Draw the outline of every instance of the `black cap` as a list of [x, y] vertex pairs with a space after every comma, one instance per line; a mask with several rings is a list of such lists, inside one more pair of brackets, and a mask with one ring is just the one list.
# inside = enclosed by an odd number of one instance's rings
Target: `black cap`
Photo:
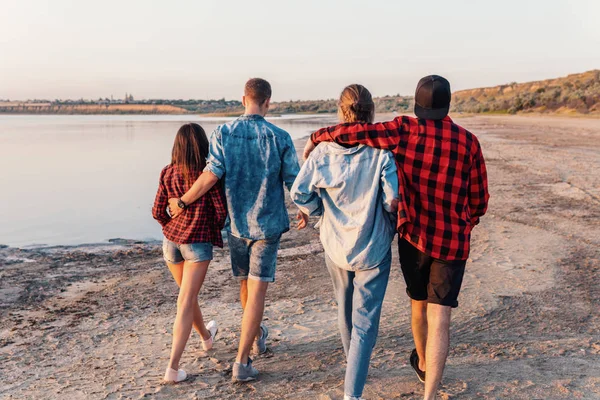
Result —
[[418, 118], [436, 120], [441, 120], [447, 116], [450, 108], [451, 96], [450, 83], [443, 77], [436, 75], [432, 75], [422, 78], [419, 82], [415, 94], [415, 100], [414, 113]]

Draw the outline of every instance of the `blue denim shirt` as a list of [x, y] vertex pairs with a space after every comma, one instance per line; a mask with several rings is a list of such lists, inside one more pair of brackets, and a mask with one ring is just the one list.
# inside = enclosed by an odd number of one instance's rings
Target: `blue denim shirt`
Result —
[[325, 142], [318, 145], [304, 164], [291, 190], [292, 199], [302, 211], [310, 215], [321, 215], [320, 228], [320, 236], [326, 253], [335, 264], [342, 268], [350, 270], [363, 270], [375, 267], [383, 261], [388, 254], [395, 232], [395, 213], [397, 205], [398, 189], [397, 169], [393, 156], [389, 151], [376, 149], [361, 145], [356, 147], [346, 148], [334, 143]]
[[287, 132], [268, 122], [261, 115], [243, 115], [235, 120], [220, 126], [212, 133], [205, 171], [210, 171], [223, 181], [229, 217], [229, 225], [225, 228], [235, 236], [255, 240], [273, 237], [289, 230], [289, 219], [285, 203], [283, 183], [290, 189], [299, 171], [299, 165], [295, 148], [291, 138]]

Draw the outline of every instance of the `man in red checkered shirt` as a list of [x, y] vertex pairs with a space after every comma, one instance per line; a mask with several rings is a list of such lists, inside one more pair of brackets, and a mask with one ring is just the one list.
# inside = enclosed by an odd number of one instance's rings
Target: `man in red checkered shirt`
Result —
[[471, 230], [486, 211], [489, 199], [486, 168], [479, 142], [473, 134], [453, 122], [448, 115], [451, 97], [450, 83], [442, 77], [433, 74], [420, 80], [415, 93], [415, 118], [402, 116], [388, 122], [371, 124], [353, 123], [324, 128], [315, 132], [305, 147], [305, 158], [320, 141], [333, 141], [345, 145], [363, 144], [393, 152], [397, 163], [400, 188], [400, 200], [406, 203], [407, 214], [398, 215], [399, 249], [400, 262], [412, 306], [412, 331], [416, 349], [410, 354], [410, 362], [420, 380], [425, 383], [425, 399], [434, 399], [443, 371], [448, 353], [451, 309], [458, 306], [457, 298], [459, 293], [469, 252]]

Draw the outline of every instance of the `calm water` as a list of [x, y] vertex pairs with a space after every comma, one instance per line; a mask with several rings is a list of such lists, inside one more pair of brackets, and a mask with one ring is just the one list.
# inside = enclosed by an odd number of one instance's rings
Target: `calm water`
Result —
[[[104, 242], [111, 238], [120, 238], [146, 240], [161, 239], [160, 226], [151, 218], [151, 209], [157, 187], [159, 172], [169, 162], [173, 140], [177, 130], [182, 123], [193, 121], [200, 123], [209, 134], [219, 124], [228, 120], [185, 115], [179, 116], [0, 116], [0, 230], [0, 244], [16, 246], [75, 244]], [[270, 120], [288, 131], [294, 139], [301, 138], [318, 128], [332, 122], [331, 117], [284, 116]]]

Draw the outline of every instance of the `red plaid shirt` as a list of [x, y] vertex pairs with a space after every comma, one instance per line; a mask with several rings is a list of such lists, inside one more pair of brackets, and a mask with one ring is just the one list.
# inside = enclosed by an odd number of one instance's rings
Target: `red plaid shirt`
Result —
[[219, 247], [224, 247], [221, 233], [227, 216], [225, 197], [223, 193], [219, 182], [197, 201], [191, 204], [177, 217], [172, 219], [167, 212], [169, 198], [180, 198], [191, 187], [191, 183], [185, 181], [181, 172], [177, 166], [168, 165], [161, 172], [158, 189], [152, 211], [153, 217], [162, 225], [164, 235], [168, 240], [180, 244], [186, 244], [204, 242], [209, 242]]
[[370, 124], [343, 124], [318, 130], [312, 136], [312, 141], [316, 144], [323, 141], [333, 141], [348, 145], [363, 144], [377, 148], [390, 150], [395, 156], [398, 167], [398, 175], [400, 186], [400, 199], [406, 203], [406, 213], [399, 207], [398, 228], [400, 235], [429, 256], [444, 260], [460, 260], [468, 258], [470, 247], [470, 232], [486, 211], [489, 199], [486, 168], [479, 142], [473, 134], [456, 124], [448, 117], [438, 121], [401, 116], [389, 122]]

